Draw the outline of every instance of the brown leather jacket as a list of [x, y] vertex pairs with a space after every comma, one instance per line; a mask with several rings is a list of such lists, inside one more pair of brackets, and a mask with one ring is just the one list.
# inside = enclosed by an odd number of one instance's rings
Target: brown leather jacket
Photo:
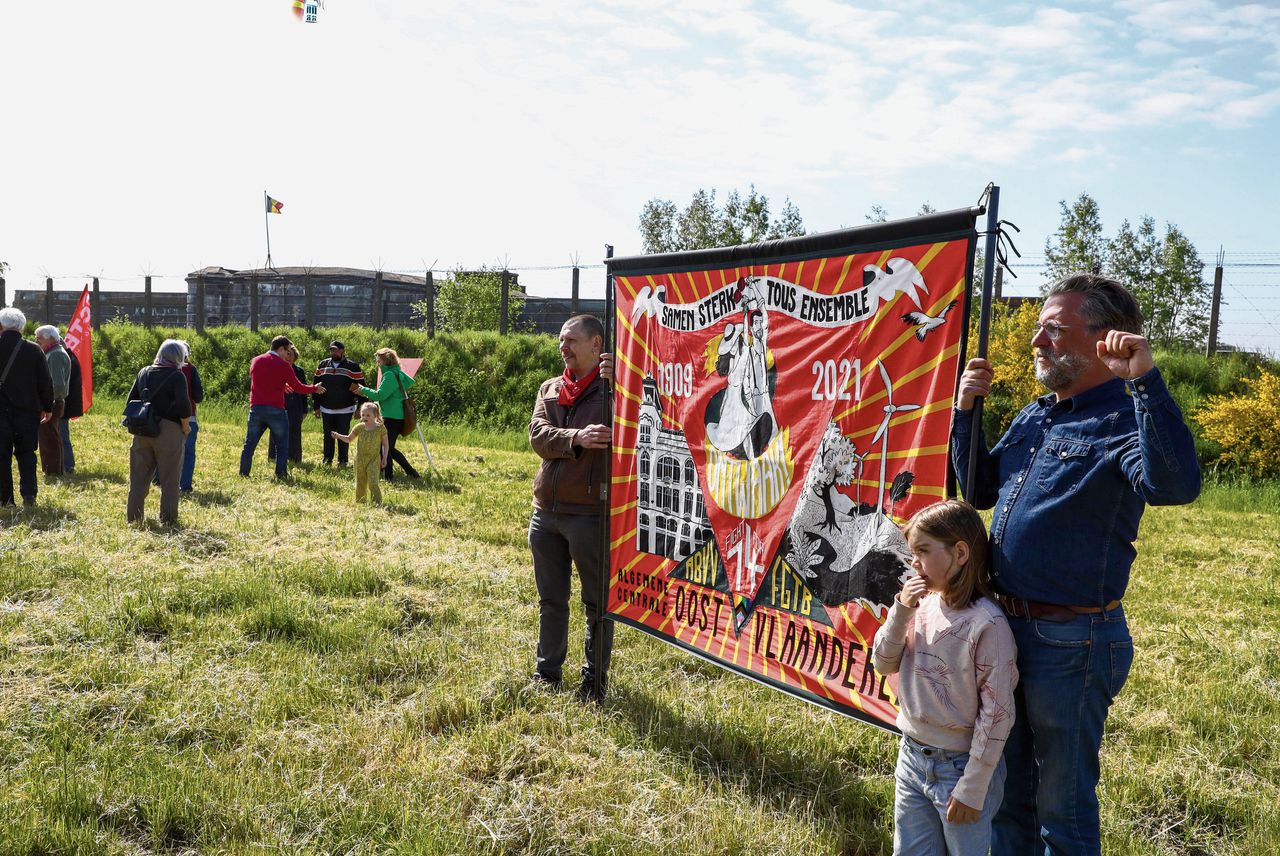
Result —
[[605, 423], [604, 407], [609, 390], [608, 382], [600, 378], [570, 407], [564, 407], [557, 402], [563, 378], [557, 376], [549, 379], [541, 385], [529, 427], [529, 437], [532, 448], [543, 460], [533, 483], [533, 506], [539, 510], [568, 514], [600, 514], [604, 509], [603, 482], [605, 478], [608, 449], [588, 450], [572, 444], [576, 431], [589, 425]]

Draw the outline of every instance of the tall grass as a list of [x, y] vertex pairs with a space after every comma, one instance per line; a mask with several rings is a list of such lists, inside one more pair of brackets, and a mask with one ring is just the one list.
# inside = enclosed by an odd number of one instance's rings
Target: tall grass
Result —
[[[310, 422], [293, 483], [276, 484], [260, 453], [250, 480], [235, 475], [244, 422], [238, 407], [202, 407], [196, 492], [182, 501], [180, 528], [124, 526], [128, 436], [117, 426], [119, 402], [101, 398], [89, 416], [73, 424], [79, 471], [42, 487], [38, 510], [0, 513], [0, 851], [7, 854], [259, 853], [442, 854], [886, 854], [891, 852], [893, 737], [743, 680], [625, 628], [619, 628], [609, 699], [599, 708], [530, 685], [538, 608], [525, 540], [534, 459], [512, 432], [477, 436], [452, 427], [429, 433], [438, 476], [384, 486], [385, 507], [356, 508], [352, 473], [316, 466], [320, 442]], [[1128, 608], [1139, 658], [1112, 714], [1102, 759], [1104, 851], [1116, 854], [1270, 854], [1280, 838], [1280, 665], [1280, 559], [1275, 487], [1210, 480], [1204, 500], [1191, 507], [1152, 509], [1144, 521]], [[571, 664], [577, 661], [583, 625], [575, 607]], [[421, 448], [407, 450], [424, 471]]]

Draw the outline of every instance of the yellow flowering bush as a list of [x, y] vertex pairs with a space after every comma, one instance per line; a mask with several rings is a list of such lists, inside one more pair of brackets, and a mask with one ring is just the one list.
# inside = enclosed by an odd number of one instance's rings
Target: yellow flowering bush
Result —
[[[1005, 430], [1022, 407], [1046, 392], [1035, 378], [1031, 341], [1034, 336], [1041, 306], [1038, 301], [1028, 300], [1011, 309], [1008, 303], [1001, 301], [993, 303], [989, 332], [987, 359], [993, 366], [992, 392], [984, 404], [984, 423], [991, 442]], [[970, 319], [968, 355], [976, 356], [978, 337], [978, 313], [975, 307]]]
[[1246, 393], [1212, 396], [1195, 416], [1205, 435], [1223, 447], [1220, 460], [1232, 463], [1257, 476], [1280, 476], [1280, 376], [1263, 369], [1258, 377], [1243, 379], [1249, 389]]

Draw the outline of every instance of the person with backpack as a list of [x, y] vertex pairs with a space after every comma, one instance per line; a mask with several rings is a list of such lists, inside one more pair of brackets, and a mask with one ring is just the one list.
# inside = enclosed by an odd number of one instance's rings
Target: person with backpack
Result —
[[162, 343], [152, 364], [140, 370], [128, 395], [129, 402], [144, 401], [150, 404], [151, 419], [158, 423], [158, 431], [153, 437], [141, 431], [134, 433], [129, 459], [130, 471], [126, 516], [128, 523], [141, 523], [144, 518], [144, 505], [153, 477], [158, 477], [160, 488], [160, 520], [162, 524], [173, 525], [178, 523], [179, 483], [184, 451], [184, 441], [190, 429], [191, 399], [186, 378], [181, 369], [186, 360], [187, 350], [181, 341], [169, 339]]

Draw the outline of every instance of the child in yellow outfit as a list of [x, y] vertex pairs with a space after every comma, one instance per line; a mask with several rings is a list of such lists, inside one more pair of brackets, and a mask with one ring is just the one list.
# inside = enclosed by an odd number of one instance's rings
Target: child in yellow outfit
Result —
[[366, 402], [359, 408], [360, 421], [349, 434], [344, 435], [336, 431], [329, 432], [336, 439], [349, 444], [354, 440], [356, 444], [354, 466], [356, 477], [356, 503], [366, 502], [366, 494], [371, 495], [373, 503], [380, 504], [382, 500], [379, 481], [381, 471], [386, 465], [389, 449], [389, 442], [387, 430], [381, 419], [379, 405], [374, 402]]

